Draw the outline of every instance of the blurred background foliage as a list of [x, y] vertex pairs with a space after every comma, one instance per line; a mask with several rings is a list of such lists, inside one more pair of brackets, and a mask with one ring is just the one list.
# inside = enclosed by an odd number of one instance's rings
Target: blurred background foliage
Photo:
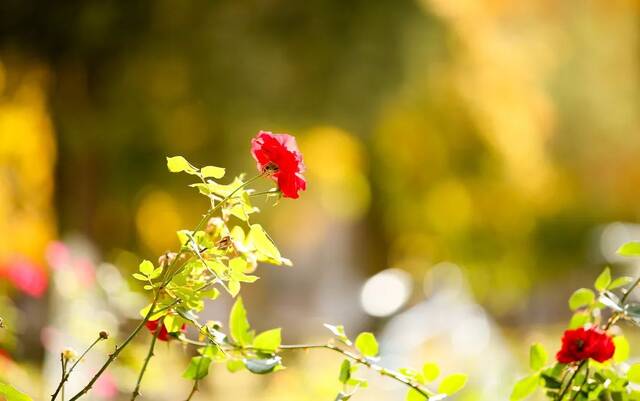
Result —
[[[126, 276], [141, 257], [152, 258], [177, 245], [174, 230], [191, 226], [207, 205], [165, 169], [164, 155], [181, 154], [199, 164], [225, 165], [231, 173], [254, 169], [248, 150], [249, 139], [260, 129], [296, 134], [307, 163], [309, 190], [298, 202], [284, 201], [277, 209], [260, 203], [276, 241], [297, 266], [294, 270], [263, 269], [263, 280], [248, 290], [247, 302], [257, 324], [283, 325], [293, 338], [322, 337], [318, 323], [342, 321], [382, 329], [388, 321], [365, 316], [379, 316], [358, 293], [365, 279], [391, 266], [410, 274], [409, 293], [398, 309], [428, 300], [432, 290], [424, 275], [444, 262], [457, 265], [470, 285], [472, 297], [504, 330], [531, 330], [566, 319], [565, 299], [574, 287], [588, 284], [604, 264], [613, 262], [606, 252], [638, 232], [637, 226], [611, 223], [638, 221], [640, 212], [640, 7], [635, 0], [594, 1], [420, 0], [373, 1], [293, 0], [231, 1], [129, 1], [38, 2], [31, 0], [4, 0], [0, 4], [0, 264], [7, 278], [14, 267], [28, 264], [46, 278], [52, 275], [44, 256], [47, 244], [59, 238], [90, 245], [93, 262], [111, 262]], [[15, 323], [15, 334], [30, 333], [22, 345], [6, 330], [0, 340], [13, 356], [37, 362], [42, 356], [39, 335], [56, 307], [42, 300], [32, 302], [7, 286], [0, 303], [5, 318], [29, 311], [34, 318]]]

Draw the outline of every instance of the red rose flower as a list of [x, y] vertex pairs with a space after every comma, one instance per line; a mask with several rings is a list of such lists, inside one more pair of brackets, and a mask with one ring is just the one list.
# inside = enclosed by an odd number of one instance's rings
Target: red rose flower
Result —
[[[162, 325], [158, 334], [157, 339], [161, 341], [168, 341], [173, 338], [167, 330], [165, 325], [159, 320], [148, 320], [145, 325], [149, 331], [154, 335], [160, 323]], [[186, 323], [181, 326], [180, 332], [186, 332]]]
[[272, 176], [277, 183], [284, 197], [293, 198], [299, 198], [298, 192], [306, 190], [306, 181], [302, 174], [304, 171], [305, 167], [294, 137], [286, 134], [273, 134], [270, 132], [260, 131], [256, 137], [251, 140], [251, 152], [257, 163], [257, 167], [260, 172], [265, 172]]
[[605, 332], [596, 327], [592, 327], [587, 329], [581, 328], [565, 331], [562, 340], [562, 347], [556, 356], [558, 362], [567, 364], [568, 363], [582, 361], [590, 358], [600, 362], [605, 362], [613, 356], [615, 350], [615, 346], [610, 336]]

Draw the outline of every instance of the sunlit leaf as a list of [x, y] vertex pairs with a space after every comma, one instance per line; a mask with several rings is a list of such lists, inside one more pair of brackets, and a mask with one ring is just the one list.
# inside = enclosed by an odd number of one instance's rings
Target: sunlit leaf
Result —
[[590, 305], [595, 299], [595, 295], [593, 291], [589, 289], [584, 288], [580, 288], [573, 293], [569, 299], [569, 305], [570, 309], [574, 311], [577, 309]]
[[154, 267], [153, 263], [147, 260], [145, 260], [140, 263], [139, 267], [139, 271], [145, 275], [148, 276], [153, 273], [154, 269]]
[[437, 379], [440, 373], [440, 369], [437, 364], [430, 362], [428, 362], [423, 365], [422, 372], [424, 378], [426, 382], [431, 382]]
[[349, 360], [345, 359], [342, 363], [340, 369], [339, 377], [339, 381], [344, 384], [346, 384], [349, 380], [351, 376], [351, 364]]
[[623, 256], [640, 256], [640, 242], [634, 241], [630, 242], [628, 242], [622, 245], [617, 251], [617, 253]]
[[211, 359], [205, 356], [194, 356], [191, 360], [187, 368], [184, 372], [182, 376], [187, 379], [194, 380], [199, 380], [207, 376]]
[[258, 252], [270, 258], [275, 260], [279, 260], [281, 256], [277, 248], [273, 242], [264, 230], [261, 225], [257, 224], [252, 224], [249, 233], [249, 237]]
[[218, 179], [222, 178], [225, 174], [225, 169], [220, 167], [212, 166], [206, 166], [202, 168], [201, 168], [200, 172], [203, 178], [211, 178]]
[[363, 332], [358, 335], [355, 341], [355, 345], [362, 355], [366, 357], [373, 357], [377, 355], [379, 351], [379, 347], [377, 341], [375, 337], [372, 333], [368, 332]]
[[254, 337], [254, 330], [253, 332], [247, 319], [247, 314], [243, 304], [242, 298], [238, 297], [231, 310], [229, 321], [229, 326], [231, 337], [239, 344], [245, 346], [252, 344]]
[[581, 327], [583, 327], [591, 321], [591, 317], [589, 313], [580, 311], [582, 312], [576, 312], [572, 317], [569, 324], [568, 328], [571, 329], [575, 329]]
[[32, 401], [32, 398], [25, 394], [19, 391], [10, 385], [4, 383], [0, 383], [0, 394], [6, 398], [6, 401]]
[[622, 276], [615, 279], [614, 279], [608, 287], [609, 291], [614, 289], [625, 286], [633, 281], [633, 278], [628, 276]]
[[253, 347], [259, 350], [264, 351], [273, 352], [277, 350], [280, 346], [281, 342], [281, 328], [276, 328], [261, 333], [256, 336], [253, 342]]
[[342, 342], [350, 346], [352, 343], [348, 337], [346, 335], [345, 331], [344, 326], [340, 325], [333, 325], [325, 323], [324, 326], [328, 329]]
[[426, 401], [428, 398], [424, 395], [413, 388], [410, 388], [407, 393], [406, 396], [405, 400], [408, 401]]
[[537, 343], [530, 346], [530, 354], [529, 365], [532, 370], [537, 371], [543, 368], [547, 361], [548, 357], [547, 353], [542, 345]]
[[184, 157], [180, 156], [175, 156], [173, 157], [167, 157], [167, 166], [170, 172], [180, 172], [184, 171], [190, 174], [197, 174], [197, 169], [188, 162]]
[[631, 365], [628, 371], [627, 372], [627, 379], [631, 382], [633, 383], [640, 384], [640, 363], [636, 363], [636, 364]]
[[531, 395], [536, 389], [539, 383], [539, 377], [538, 374], [526, 377], [518, 381], [515, 385], [510, 396], [510, 401], [516, 401], [521, 400]]
[[630, 351], [630, 346], [628, 341], [625, 336], [621, 335], [613, 337], [613, 342], [615, 347], [615, 351], [613, 357], [614, 362], [619, 363], [626, 361], [629, 357]]
[[599, 291], [601, 292], [606, 290], [611, 282], [611, 275], [609, 267], [606, 267], [602, 273], [598, 276], [594, 284], [594, 288]]
[[147, 276], [143, 275], [139, 273], [133, 273], [132, 276], [137, 280], [143, 281], [147, 281], [148, 280]]
[[241, 370], [245, 368], [245, 363], [241, 360], [233, 359], [229, 359], [226, 364], [226, 367], [229, 372], [234, 373]]
[[467, 375], [463, 374], [451, 374], [443, 379], [438, 388], [438, 392], [444, 394], [451, 395], [456, 393], [462, 389], [466, 385], [467, 379]]

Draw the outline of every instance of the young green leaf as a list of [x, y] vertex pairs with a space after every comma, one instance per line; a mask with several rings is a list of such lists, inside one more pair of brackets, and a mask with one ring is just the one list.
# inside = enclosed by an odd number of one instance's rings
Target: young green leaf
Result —
[[622, 245], [617, 251], [617, 253], [623, 256], [640, 256], [640, 242], [632, 241], [633, 242], [628, 242]]
[[355, 345], [358, 350], [363, 356], [368, 357], [373, 357], [378, 354], [379, 348], [377, 341], [375, 337], [372, 333], [368, 332], [363, 332], [358, 335], [355, 341]]
[[187, 379], [194, 380], [199, 380], [207, 376], [211, 359], [205, 356], [196, 356], [191, 359], [190, 363], [185, 371], [182, 376]]
[[514, 387], [510, 396], [510, 401], [518, 401], [523, 399], [531, 395], [536, 389], [539, 383], [539, 374], [533, 374], [535, 375], [525, 377], [517, 382]]
[[144, 281], [148, 281], [148, 280], [147, 276], [143, 275], [139, 273], [133, 273], [132, 276], [137, 280]]
[[613, 341], [615, 348], [613, 358], [614, 362], [619, 363], [626, 361], [629, 357], [630, 351], [630, 346], [628, 341], [625, 336], [621, 335], [613, 337]]
[[345, 358], [342, 363], [340, 369], [339, 377], [339, 381], [344, 384], [348, 382], [351, 377], [351, 364], [349, 360]]
[[609, 267], [606, 267], [603, 272], [599, 275], [594, 284], [595, 289], [601, 292], [606, 290], [611, 282], [611, 275]]
[[325, 323], [324, 326], [332, 332], [340, 341], [349, 346], [353, 345], [352, 344], [352, 343], [346, 335], [345, 331], [344, 326], [340, 325], [333, 325]]
[[239, 371], [245, 368], [245, 364], [242, 360], [234, 359], [229, 359], [228, 361], [227, 359], [226, 367], [229, 372], [234, 373]]
[[195, 167], [190, 164], [184, 157], [180, 156], [176, 156], [172, 157], [166, 157], [167, 162], [167, 166], [170, 172], [180, 172], [184, 171], [190, 174], [194, 174], [197, 172]]
[[569, 306], [572, 311], [574, 311], [580, 308], [590, 305], [595, 299], [595, 295], [593, 291], [589, 289], [584, 288], [580, 288], [573, 293], [569, 299]]
[[537, 343], [530, 347], [530, 360], [529, 364], [532, 371], [537, 371], [543, 368], [547, 361], [548, 357], [547, 353], [542, 345]]
[[238, 297], [232, 308], [230, 313], [229, 326], [231, 337], [240, 345], [244, 346], [251, 345], [254, 338], [254, 330], [253, 332], [247, 319], [247, 314], [242, 301], [242, 297]]
[[462, 389], [465, 385], [467, 381], [467, 375], [463, 374], [451, 374], [443, 379], [438, 388], [438, 393], [442, 393], [447, 395], [451, 395], [456, 393]]
[[410, 388], [407, 393], [406, 396], [405, 400], [408, 401], [425, 401], [429, 399], [424, 395], [413, 388]]
[[281, 256], [277, 248], [271, 239], [264, 230], [261, 225], [257, 224], [252, 224], [249, 233], [249, 237], [258, 252], [271, 259], [275, 260], [279, 260]]
[[9, 384], [0, 383], [0, 395], [3, 395], [7, 401], [32, 401], [32, 398], [25, 394], [17, 390]]
[[638, 363], [631, 365], [631, 366], [627, 372], [627, 378], [630, 382], [638, 384], [640, 384], [640, 363]]
[[147, 260], [143, 260], [140, 264], [139, 267], [139, 271], [146, 276], [148, 276], [153, 273], [154, 269], [154, 267], [153, 263]]
[[220, 167], [212, 166], [204, 166], [200, 171], [203, 178], [211, 178], [218, 179], [222, 178], [225, 174], [225, 169]]
[[256, 336], [253, 342], [253, 347], [261, 351], [265, 351], [273, 353], [280, 347], [281, 343], [281, 328], [276, 328], [261, 333]]
[[430, 362], [428, 362], [424, 364], [422, 369], [422, 373], [426, 382], [431, 382], [435, 380], [436, 380], [440, 373], [440, 370], [437, 364]]
[[628, 276], [622, 276], [615, 279], [614, 279], [608, 287], [609, 291], [614, 289], [625, 286], [633, 281], [633, 278]]

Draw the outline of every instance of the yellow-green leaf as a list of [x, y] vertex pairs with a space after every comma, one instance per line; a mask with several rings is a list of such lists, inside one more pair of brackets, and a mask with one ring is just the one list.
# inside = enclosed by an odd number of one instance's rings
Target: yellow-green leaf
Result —
[[139, 267], [139, 271], [145, 275], [146, 276], [148, 276], [153, 273], [154, 269], [154, 267], [153, 263], [147, 260], [143, 260], [140, 264]]
[[593, 291], [589, 289], [585, 288], [580, 288], [574, 292], [571, 296], [569, 300], [569, 306], [572, 311], [574, 311], [582, 307], [589, 306], [595, 299], [595, 295]]
[[430, 362], [428, 362], [423, 365], [422, 371], [424, 378], [426, 382], [431, 382], [435, 380], [436, 380], [440, 373], [440, 370], [437, 364]]
[[184, 157], [180, 156], [175, 156], [173, 157], [167, 157], [167, 166], [170, 172], [180, 172], [184, 171], [190, 174], [194, 174], [197, 172], [196, 168], [189, 163]]
[[211, 178], [218, 179], [222, 178], [225, 174], [225, 169], [220, 167], [212, 166], [204, 166], [200, 171], [203, 178]]
[[631, 366], [627, 372], [627, 377], [629, 381], [638, 384], [640, 384], [640, 363], [638, 363], [631, 365]]
[[32, 398], [25, 394], [19, 391], [10, 385], [4, 383], [0, 383], [0, 395], [3, 395], [7, 401], [32, 401]]
[[530, 346], [530, 367], [532, 370], [537, 371], [543, 368], [547, 361], [548, 357], [547, 353], [542, 345], [537, 343]]
[[628, 340], [622, 335], [613, 337], [613, 342], [615, 347], [615, 351], [613, 356], [614, 362], [619, 363], [626, 361], [629, 357], [630, 351], [630, 346]]
[[253, 342], [253, 347], [259, 350], [264, 351], [273, 352], [277, 350], [280, 346], [281, 342], [281, 328], [276, 328], [261, 333], [256, 336]]
[[379, 348], [377, 341], [375, 337], [372, 333], [368, 332], [363, 332], [358, 335], [355, 341], [355, 345], [362, 355], [366, 357], [373, 357], [378, 354]]
[[467, 375], [463, 374], [451, 374], [443, 379], [438, 388], [438, 392], [443, 394], [450, 395], [454, 394], [461, 390], [466, 384], [467, 380]]
[[634, 241], [630, 242], [628, 242], [622, 245], [617, 251], [617, 253], [623, 256], [640, 256], [640, 242]]
[[515, 385], [513, 389], [510, 397], [510, 401], [516, 401], [521, 400], [531, 395], [536, 389], [539, 383], [539, 377], [536, 373], [536, 375], [528, 376], [518, 381]]
[[229, 321], [229, 326], [231, 337], [239, 344], [243, 346], [251, 345], [255, 335], [251, 328], [247, 318], [247, 314], [243, 304], [242, 298], [238, 297], [231, 310]]
[[271, 259], [275, 260], [279, 260], [281, 256], [277, 248], [271, 239], [264, 230], [261, 225], [257, 224], [253, 224], [250, 229], [249, 236], [250, 239], [253, 244], [258, 252]]
[[597, 290], [601, 292], [606, 290], [611, 282], [611, 275], [609, 267], [606, 267], [603, 272], [599, 275], [594, 284], [594, 286]]

